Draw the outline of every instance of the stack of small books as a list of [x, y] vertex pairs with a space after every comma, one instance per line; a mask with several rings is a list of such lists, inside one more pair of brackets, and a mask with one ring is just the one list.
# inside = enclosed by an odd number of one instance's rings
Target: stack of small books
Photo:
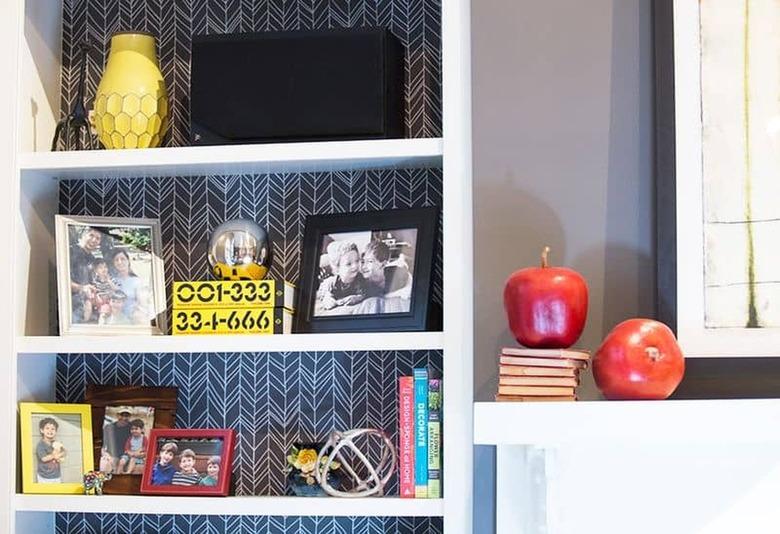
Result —
[[579, 385], [579, 372], [589, 366], [590, 353], [586, 351], [567, 349], [531, 349], [515, 347], [508, 347], [501, 349], [498, 393], [496, 397], [497, 401], [531, 402], [536, 401], [577, 401], [576, 389]]

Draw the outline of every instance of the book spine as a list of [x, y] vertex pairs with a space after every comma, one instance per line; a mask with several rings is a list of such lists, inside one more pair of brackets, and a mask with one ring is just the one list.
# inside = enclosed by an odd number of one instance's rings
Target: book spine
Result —
[[427, 498], [428, 470], [427, 462], [428, 454], [428, 374], [427, 369], [423, 368], [414, 369], [414, 391], [415, 413], [415, 498]]
[[415, 448], [415, 437], [414, 378], [410, 376], [399, 377], [399, 450], [400, 496], [404, 498], [415, 498], [415, 462], [414, 458]]
[[428, 417], [428, 491], [427, 498], [441, 498], [441, 427], [442, 405], [442, 384], [440, 379], [430, 379], [428, 395], [429, 400], [428, 405], [429, 410]]

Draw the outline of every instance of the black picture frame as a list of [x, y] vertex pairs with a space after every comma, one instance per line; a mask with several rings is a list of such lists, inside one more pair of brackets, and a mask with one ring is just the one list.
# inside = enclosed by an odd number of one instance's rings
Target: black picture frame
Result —
[[[432, 310], [430, 289], [436, 250], [436, 234], [438, 226], [439, 208], [435, 207], [418, 208], [338, 214], [312, 215], [307, 217], [302, 248], [302, 265], [296, 305], [296, 312], [294, 333], [322, 332], [361, 332], [424, 331], [436, 323], [436, 317]], [[323, 239], [326, 235], [350, 232], [368, 232], [400, 230], [403, 229], [417, 229], [412, 275], [411, 304], [408, 312], [352, 315], [314, 316], [314, 309]]]
[[674, 26], [674, 0], [654, 0], [653, 5], [654, 55], [655, 61], [655, 136], [656, 158], [655, 172], [656, 256], [656, 318], [666, 324], [676, 333], [677, 321], [677, 271], [676, 160], [675, 85]]

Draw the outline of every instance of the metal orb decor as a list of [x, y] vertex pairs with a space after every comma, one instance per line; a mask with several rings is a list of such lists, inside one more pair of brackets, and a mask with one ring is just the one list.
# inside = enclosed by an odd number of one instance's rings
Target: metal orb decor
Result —
[[[396, 450], [392, 442], [386, 433], [378, 429], [365, 428], [348, 430], [343, 432], [335, 431], [331, 433], [325, 445], [320, 451], [317, 459], [315, 472], [317, 481], [328, 495], [336, 497], [359, 497], [382, 496], [386, 485], [395, 471], [397, 460]], [[328, 474], [334, 461], [339, 463], [342, 477], [346, 475], [352, 478], [353, 486], [349, 491], [343, 491], [332, 488], [328, 482]], [[367, 451], [362, 451], [354, 441], [361, 437], [366, 437], [361, 441], [364, 446], [369, 444], [371, 438], [378, 439], [382, 448], [378, 465], [374, 466], [368, 458]], [[353, 466], [357, 462], [362, 465]]]
[[269, 270], [271, 261], [271, 252], [268, 232], [254, 221], [241, 219], [235, 219], [224, 222], [214, 230], [209, 241], [208, 254], [208, 259], [213, 274], [217, 279], [226, 280], [259, 280], [264, 278]]

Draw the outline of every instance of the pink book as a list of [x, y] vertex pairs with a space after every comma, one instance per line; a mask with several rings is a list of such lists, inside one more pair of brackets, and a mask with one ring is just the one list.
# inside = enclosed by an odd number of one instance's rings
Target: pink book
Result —
[[410, 376], [399, 377], [399, 465], [400, 497], [405, 498], [415, 498], [415, 468], [414, 453], [415, 449], [414, 438], [414, 378]]

